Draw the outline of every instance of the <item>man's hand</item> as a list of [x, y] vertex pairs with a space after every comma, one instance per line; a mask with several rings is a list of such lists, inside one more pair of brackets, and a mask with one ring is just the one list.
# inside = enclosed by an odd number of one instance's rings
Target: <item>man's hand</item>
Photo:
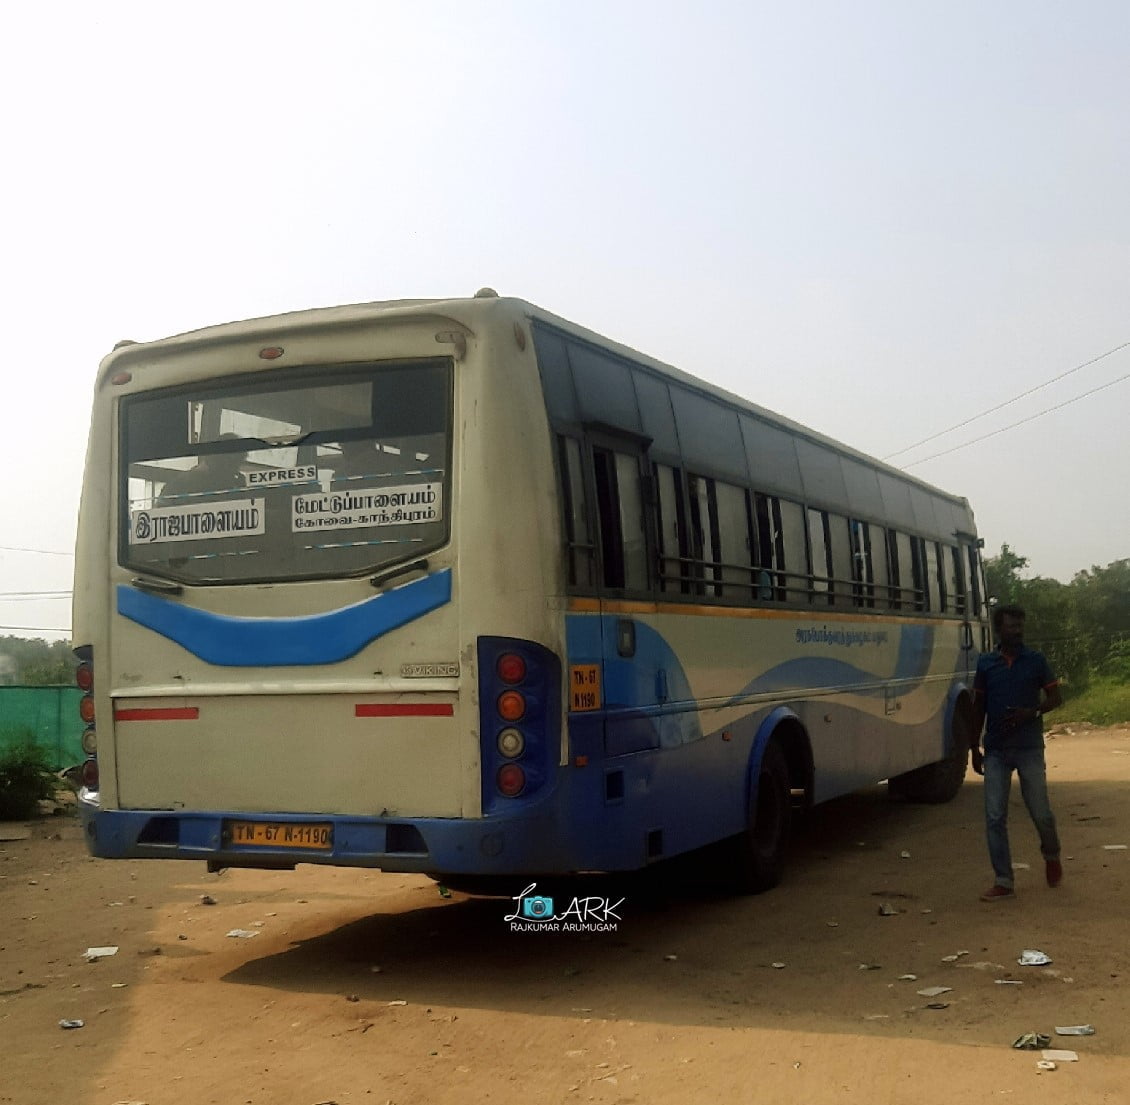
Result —
[[971, 762], [974, 773], [984, 776], [984, 759], [982, 751], [978, 746], [971, 749]]

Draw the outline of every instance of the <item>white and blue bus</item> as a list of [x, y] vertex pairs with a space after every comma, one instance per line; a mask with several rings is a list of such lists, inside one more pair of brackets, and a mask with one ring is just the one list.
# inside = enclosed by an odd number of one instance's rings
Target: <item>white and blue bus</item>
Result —
[[965, 777], [972, 673], [987, 614], [977, 537], [969, 504], [788, 420], [524, 302], [484, 290], [469, 299], [369, 303], [232, 323], [148, 343], [123, 343], [102, 362], [97, 379], [78, 536], [74, 619], [87, 753], [80, 804], [89, 851], [100, 857], [202, 859], [212, 868], [334, 864], [426, 873], [471, 888], [501, 877], [630, 871], [716, 843], [736, 886], [762, 890], [780, 879], [792, 812], [884, 780], [909, 799], [946, 801]]

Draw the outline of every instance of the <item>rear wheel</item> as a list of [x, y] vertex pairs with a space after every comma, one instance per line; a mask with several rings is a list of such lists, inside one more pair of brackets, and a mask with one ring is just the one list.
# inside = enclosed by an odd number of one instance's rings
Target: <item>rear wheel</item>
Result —
[[777, 741], [770, 739], [763, 752], [758, 775], [756, 793], [751, 802], [746, 831], [729, 842], [727, 869], [727, 880], [739, 893], [759, 893], [778, 885], [783, 874], [791, 826], [791, 803], [788, 767], [783, 750]]
[[931, 804], [947, 803], [957, 795], [965, 777], [969, 754], [971, 723], [967, 709], [957, 707], [954, 713], [951, 732], [951, 754], [944, 759], [892, 778], [888, 782], [888, 790], [892, 796], [907, 801]]

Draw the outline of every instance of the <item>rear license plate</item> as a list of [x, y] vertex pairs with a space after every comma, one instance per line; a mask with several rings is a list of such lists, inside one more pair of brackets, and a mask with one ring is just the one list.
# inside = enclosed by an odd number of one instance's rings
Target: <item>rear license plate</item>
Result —
[[331, 850], [333, 843], [333, 826], [327, 823], [300, 824], [292, 823], [231, 821], [226, 823], [226, 836], [229, 843], [234, 845]]

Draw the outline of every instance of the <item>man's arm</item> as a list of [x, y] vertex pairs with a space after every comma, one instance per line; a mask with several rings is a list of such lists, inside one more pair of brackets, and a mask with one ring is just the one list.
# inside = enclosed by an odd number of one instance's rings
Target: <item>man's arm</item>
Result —
[[1058, 681], [1048, 685], [1043, 688], [1044, 696], [1043, 702], [1040, 708], [1040, 713], [1047, 713], [1056, 708], [1062, 705], [1063, 701], [1061, 690]]
[[985, 696], [983, 691], [975, 686], [973, 694], [972, 724], [969, 736], [970, 743], [971, 765], [976, 774], [983, 775], [984, 771], [983, 760], [983, 755], [980, 745], [982, 732], [984, 728], [986, 715], [985, 702]]

